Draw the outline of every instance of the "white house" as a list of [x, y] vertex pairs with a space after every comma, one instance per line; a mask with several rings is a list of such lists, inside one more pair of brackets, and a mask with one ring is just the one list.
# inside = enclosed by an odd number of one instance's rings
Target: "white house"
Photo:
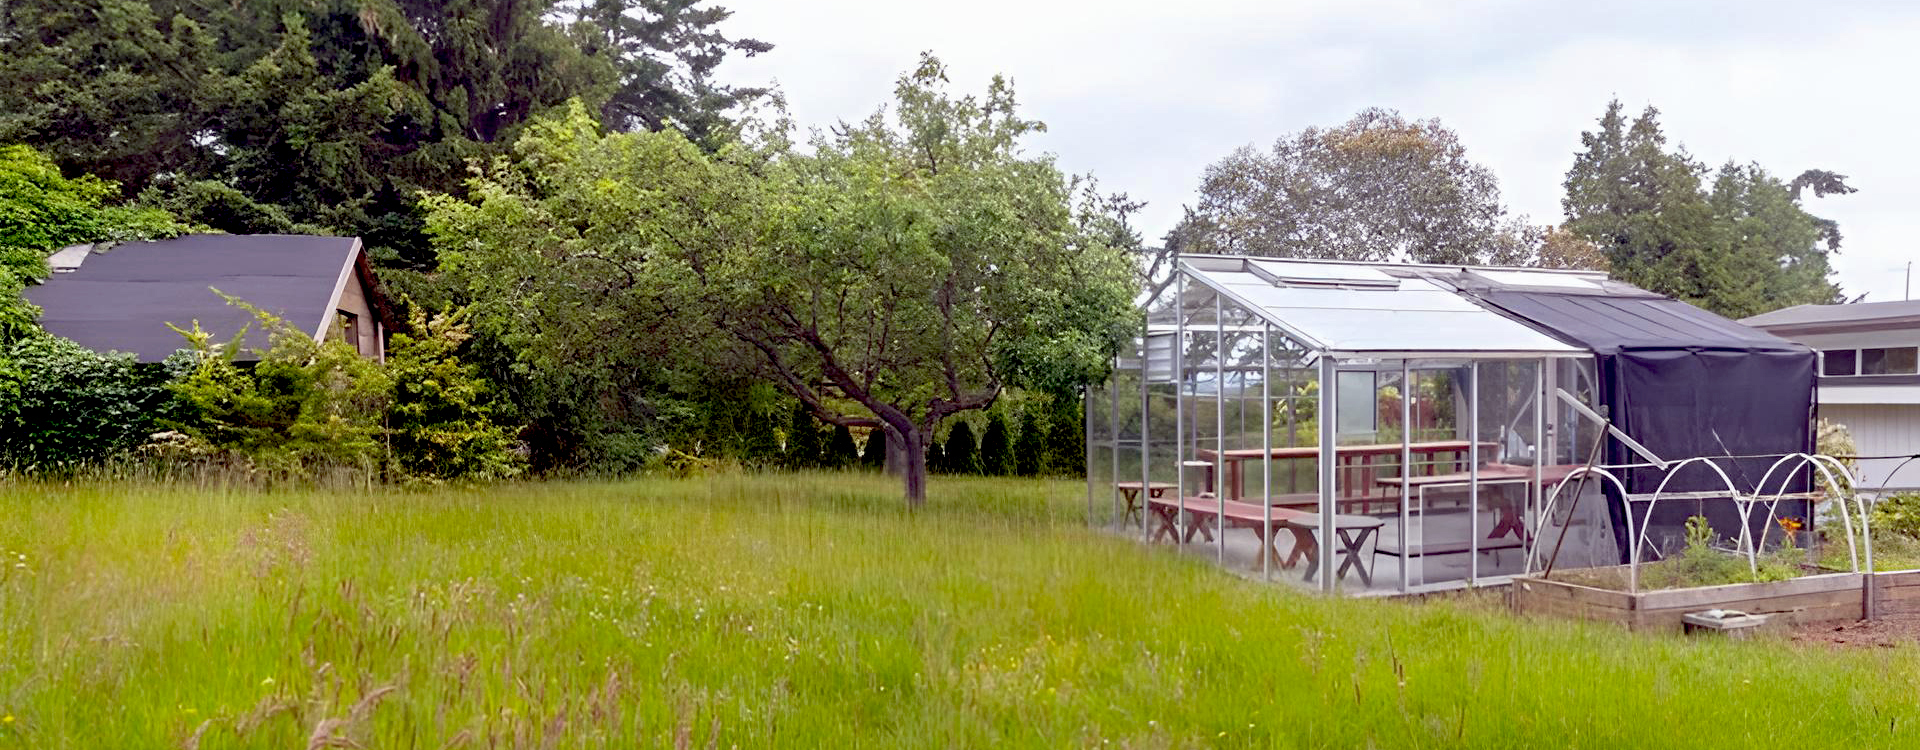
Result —
[[[1817, 349], [1822, 355], [1816, 397], [1821, 418], [1848, 426], [1861, 456], [1908, 456], [1920, 454], [1920, 300], [1832, 305], [1800, 305], [1748, 318], [1740, 322]], [[1920, 459], [1893, 458], [1861, 461], [1863, 488], [1920, 489]]]

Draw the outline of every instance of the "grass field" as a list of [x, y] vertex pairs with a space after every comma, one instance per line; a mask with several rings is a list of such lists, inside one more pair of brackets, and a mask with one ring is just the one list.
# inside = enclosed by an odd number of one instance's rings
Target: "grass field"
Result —
[[1564, 623], [1516, 622], [1483, 601], [1420, 604], [1322, 599], [1234, 577], [1208, 564], [1081, 527], [1084, 492], [1077, 483], [935, 479], [929, 509], [906, 514], [893, 484], [877, 477], [809, 475], [535, 485], [424, 494], [225, 493], [126, 485], [0, 485], [0, 747], [370, 747], [1387, 747], [1911, 747], [1920, 744], [1920, 652], [1909, 648], [1843, 652], [1804, 649], [1782, 642], [1698, 643]]

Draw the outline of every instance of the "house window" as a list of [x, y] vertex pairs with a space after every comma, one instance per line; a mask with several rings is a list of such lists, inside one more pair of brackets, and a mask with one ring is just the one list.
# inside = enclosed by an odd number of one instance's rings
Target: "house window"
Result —
[[337, 310], [339, 325], [344, 340], [352, 346], [356, 351], [364, 355], [365, 352], [361, 344], [360, 330], [358, 316], [353, 313], [342, 310]]
[[1858, 350], [1848, 349], [1844, 350], [1828, 350], [1822, 352], [1823, 368], [1822, 375], [1829, 376], [1851, 376], [1857, 374], [1857, 366]]
[[1899, 347], [1897, 348], [1877, 348], [1860, 350], [1860, 374], [1866, 375], [1915, 374], [1920, 371], [1920, 348], [1912, 347]]

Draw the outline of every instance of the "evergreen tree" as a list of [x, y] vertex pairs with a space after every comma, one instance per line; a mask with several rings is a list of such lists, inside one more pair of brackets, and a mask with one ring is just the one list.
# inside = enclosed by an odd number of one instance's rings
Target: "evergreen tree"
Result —
[[824, 459], [823, 443], [819, 423], [804, 406], [795, 406], [789, 424], [786, 437], [785, 464], [792, 469], [807, 469], [821, 467]]
[[859, 452], [849, 428], [844, 425], [836, 425], [828, 442], [826, 452], [826, 464], [831, 468], [847, 468], [859, 464]]
[[771, 411], [759, 408], [751, 408], [749, 412], [743, 438], [742, 458], [751, 465], [762, 466], [770, 464], [780, 458], [779, 441], [775, 420]]
[[962, 420], [956, 422], [949, 434], [945, 447], [948, 471], [957, 474], [978, 474], [981, 470], [979, 459], [979, 445], [974, 436], [974, 432], [968, 422]]
[[989, 418], [987, 427], [981, 439], [979, 455], [980, 473], [990, 476], [1005, 476], [1013, 473], [1012, 449], [1010, 430], [1006, 419], [1002, 413], [996, 411]]
[[872, 468], [884, 468], [887, 460], [887, 443], [883, 428], [874, 428], [868, 434], [861, 457], [861, 462], [866, 466]]
[[[1801, 210], [1794, 189], [1755, 166], [1728, 165], [1720, 170], [1709, 193], [1701, 184], [1708, 170], [1679, 148], [1669, 149], [1655, 108], [1649, 107], [1629, 124], [1615, 99], [1600, 118], [1598, 130], [1581, 134], [1583, 148], [1565, 178], [1566, 229], [1576, 237], [1599, 245], [1615, 278], [1736, 318], [1791, 305], [1837, 301], [1838, 289], [1831, 283], [1827, 254], [1837, 247], [1838, 227]], [[1838, 175], [1813, 169], [1803, 175], [1819, 196], [1851, 192]]]
[[1047, 449], [1045, 439], [1049, 427], [1042, 411], [1030, 404], [1021, 420], [1021, 425], [1012, 449], [1012, 462], [1014, 473], [1024, 477], [1038, 476], [1046, 470]]
[[1046, 442], [1048, 447], [1048, 473], [1069, 476], [1083, 476], [1086, 470], [1085, 417], [1080, 399], [1069, 396], [1055, 395], [1050, 411], [1049, 432]]

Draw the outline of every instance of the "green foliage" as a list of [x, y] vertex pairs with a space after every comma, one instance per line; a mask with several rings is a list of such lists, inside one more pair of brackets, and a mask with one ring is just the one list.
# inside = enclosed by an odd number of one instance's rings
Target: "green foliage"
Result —
[[1920, 493], [1900, 493], [1878, 499], [1873, 503], [1869, 521], [1871, 530], [1877, 534], [1883, 532], [1900, 535], [1914, 539], [1920, 539]]
[[494, 421], [493, 397], [475, 369], [456, 356], [469, 337], [465, 310], [445, 312], [430, 317], [416, 306], [410, 320], [410, 331], [392, 333], [385, 370], [394, 392], [386, 423], [389, 445], [398, 470], [407, 476], [436, 480], [489, 480], [515, 476], [524, 469], [513, 449], [512, 429]]
[[413, 207], [417, 191], [455, 191], [465, 175], [464, 160], [498, 154], [528, 118], [575, 97], [606, 105], [622, 126], [682, 126], [724, 137], [727, 112], [760, 92], [713, 85], [710, 74], [729, 52], [757, 53], [769, 47], [753, 40], [729, 41], [716, 30], [727, 11], [692, 0], [613, 0], [573, 4], [503, 0], [318, 0], [306, 2], [195, 3], [176, 0], [15, 0], [0, 6], [0, 143], [23, 142], [43, 148], [64, 167], [115, 181], [177, 211], [191, 221], [233, 232], [290, 223], [366, 237], [378, 256], [417, 267], [432, 266]]
[[1053, 399], [1048, 414], [1045, 470], [1050, 474], [1062, 476], [1084, 476], [1087, 467], [1085, 415], [1079, 397], [1055, 395]]
[[748, 465], [764, 467], [777, 465], [781, 457], [780, 438], [773, 408], [769, 406], [752, 408], [748, 416], [747, 426], [744, 432], [740, 456]]
[[880, 428], [874, 428], [868, 433], [861, 456], [862, 465], [872, 468], [882, 468], [886, 465], [887, 457], [887, 442], [884, 430]]
[[946, 471], [956, 474], [974, 474], [981, 473], [979, 454], [980, 447], [970, 423], [964, 420], [958, 420], [951, 429], [944, 447]]
[[994, 411], [989, 416], [986, 429], [981, 438], [978, 460], [980, 473], [990, 476], [1005, 476], [1013, 474], [1015, 468], [1012, 450], [1010, 428], [1007, 420], [1001, 411]]
[[0, 465], [44, 471], [74, 468], [122, 455], [143, 443], [152, 431], [157, 417], [167, 409], [170, 396], [164, 385], [165, 373], [159, 366], [139, 364], [132, 355], [95, 353], [67, 339], [49, 336], [27, 337], [0, 351]]
[[[386, 455], [381, 422], [392, 399], [392, 383], [379, 365], [359, 355], [351, 345], [337, 339], [321, 344], [278, 318], [231, 297], [228, 302], [249, 309], [270, 336], [271, 348], [252, 352], [260, 358], [248, 368], [236, 365], [239, 337], [220, 345], [197, 326], [182, 332], [191, 354], [184, 374], [169, 386], [184, 404], [182, 413], [170, 425], [212, 451], [274, 470], [297, 474], [323, 468], [349, 468], [373, 474], [380, 468]], [[429, 421], [420, 416], [421, 437], [427, 437]]]
[[1598, 130], [1581, 134], [1583, 148], [1566, 177], [1566, 229], [1577, 237], [1599, 244], [1615, 277], [1737, 319], [1789, 305], [1838, 301], [1827, 257], [1837, 243], [1837, 229], [1801, 209], [1795, 191], [1756, 165], [1726, 164], [1714, 177], [1710, 191], [1701, 187], [1708, 170], [1681, 149], [1669, 150], [1654, 108], [1649, 107], [1629, 125], [1616, 99], [1600, 119]]
[[946, 473], [950, 471], [949, 463], [944, 446], [937, 438], [930, 437], [928, 441], [926, 459], [928, 470], [934, 473]]
[[1049, 424], [1042, 412], [1031, 407], [1024, 411], [1020, 426], [1012, 447], [1012, 459], [1013, 473], [1018, 476], [1029, 477], [1037, 476], [1048, 469], [1050, 463], [1046, 440]]
[[825, 454], [825, 465], [830, 468], [846, 468], [858, 465], [860, 458], [859, 451], [848, 427], [844, 424], [835, 426], [827, 443]]
[[67, 180], [50, 158], [27, 146], [0, 145], [0, 346], [39, 333], [35, 320], [39, 312], [19, 296], [26, 286], [44, 281], [50, 273], [46, 260], [50, 253], [71, 244], [156, 238], [175, 235], [184, 230], [164, 212], [152, 209], [121, 208], [104, 205], [118, 191], [114, 184], [87, 175]]
[[[677, 133], [605, 134], [581, 105], [529, 126], [515, 145], [517, 161], [498, 160], [472, 183], [470, 201], [442, 195], [429, 200], [428, 223], [450, 276], [476, 304], [476, 326], [499, 336], [526, 371], [543, 372], [548, 362], [589, 371], [653, 362], [702, 363], [723, 374], [753, 372], [814, 407], [848, 419], [875, 419], [922, 439], [946, 416], [989, 405], [1008, 386], [1062, 391], [1104, 378], [1114, 353], [1134, 332], [1132, 269], [1125, 253], [1113, 247], [1091, 185], [1066, 178], [1049, 160], [1025, 155], [1022, 141], [1041, 126], [1017, 116], [1010, 88], [994, 81], [984, 99], [948, 95], [942, 65], [930, 58], [898, 82], [893, 120], [878, 115], [799, 149], [781, 127], [710, 154]], [[910, 500], [925, 468], [908, 456], [907, 486]], [[607, 380], [596, 397], [627, 392]]]
[[803, 405], [796, 405], [792, 411], [785, 437], [784, 464], [791, 469], [806, 469], [822, 466], [825, 460], [825, 450], [819, 422]]

